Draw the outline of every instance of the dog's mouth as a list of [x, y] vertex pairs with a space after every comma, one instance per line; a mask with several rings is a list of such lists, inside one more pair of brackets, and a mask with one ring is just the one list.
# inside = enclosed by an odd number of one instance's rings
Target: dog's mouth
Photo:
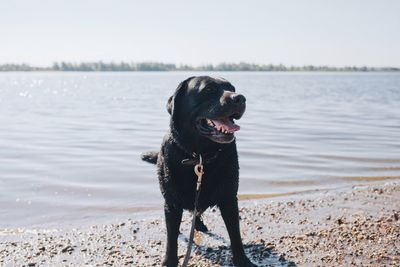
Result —
[[200, 134], [205, 137], [215, 142], [220, 143], [230, 143], [235, 139], [234, 134], [235, 132], [240, 130], [240, 126], [235, 123], [235, 119], [238, 119], [242, 116], [239, 114], [235, 114], [226, 117], [214, 118], [208, 118], [204, 117], [197, 120], [197, 128]]

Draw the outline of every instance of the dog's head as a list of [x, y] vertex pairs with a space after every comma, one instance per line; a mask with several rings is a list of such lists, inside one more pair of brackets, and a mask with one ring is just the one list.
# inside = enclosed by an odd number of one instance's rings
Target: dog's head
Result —
[[234, 133], [241, 128], [233, 121], [241, 118], [246, 108], [246, 101], [245, 96], [235, 93], [235, 89], [227, 80], [220, 78], [213, 78], [206, 76], [199, 77], [191, 77], [180, 83], [174, 94], [168, 99], [167, 109], [171, 116], [171, 130], [179, 136], [180, 140], [193, 142], [210, 141], [214, 143], [230, 143], [235, 140]]

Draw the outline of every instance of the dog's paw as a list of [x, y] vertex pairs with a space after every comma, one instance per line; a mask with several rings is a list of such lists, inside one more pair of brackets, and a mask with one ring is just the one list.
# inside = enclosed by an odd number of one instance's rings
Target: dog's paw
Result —
[[237, 267], [259, 267], [253, 263], [246, 257], [244, 258], [243, 258], [233, 263]]
[[207, 227], [203, 222], [200, 217], [196, 217], [195, 228], [197, 231], [204, 232], [208, 232], [208, 228]]
[[164, 259], [161, 266], [166, 267], [177, 267], [178, 263], [178, 259], [177, 258], [175, 259], [170, 259], [166, 257], [165, 259], [164, 257]]

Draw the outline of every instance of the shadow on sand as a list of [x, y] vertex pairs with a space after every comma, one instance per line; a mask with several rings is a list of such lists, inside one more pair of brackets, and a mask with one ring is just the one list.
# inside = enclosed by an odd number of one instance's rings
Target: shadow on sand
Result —
[[[252, 243], [254, 242], [244, 245], [245, 252], [251, 261], [258, 266], [284, 267], [285, 266], [296, 267], [297, 265], [293, 262], [287, 260], [281, 255], [272, 249], [261, 243]], [[233, 266], [231, 253], [230, 246], [222, 245], [215, 247], [211, 247], [206, 245], [199, 245], [195, 243], [193, 245], [193, 251], [192, 253], [203, 257], [209, 261], [210, 265]], [[209, 232], [203, 233], [203, 234], [215, 240], [220, 241], [226, 244], [229, 244], [224, 238], [216, 234]], [[185, 236], [181, 236], [181, 240], [187, 243], [189, 239]]]

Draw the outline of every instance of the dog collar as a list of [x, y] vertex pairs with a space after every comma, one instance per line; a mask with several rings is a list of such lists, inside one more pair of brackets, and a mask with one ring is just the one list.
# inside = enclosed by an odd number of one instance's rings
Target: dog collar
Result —
[[[182, 150], [185, 154], [190, 155], [189, 157], [182, 160], [181, 164], [185, 166], [193, 166], [199, 163], [200, 163], [200, 155], [195, 152], [190, 152], [183, 147], [176, 140], [172, 139], [171, 140], [173, 144], [175, 144], [178, 149]], [[219, 154], [222, 150], [222, 148], [221, 148], [217, 150], [218, 151], [207, 153], [202, 153], [202, 163], [204, 164], [208, 164], [216, 160]]]
[[[204, 164], [208, 164], [214, 161], [218, 156], [222, 149], [219, 149], [215, 152], [214, 152], [202, 154], [202, 163]], [[189, 166], [193, 166], [200, 163], [200, 158], [198, 154], [194, 152], [193, 152], [191, 158], [187, 158], [182, 160], [181, 163], [182, 165]]]

